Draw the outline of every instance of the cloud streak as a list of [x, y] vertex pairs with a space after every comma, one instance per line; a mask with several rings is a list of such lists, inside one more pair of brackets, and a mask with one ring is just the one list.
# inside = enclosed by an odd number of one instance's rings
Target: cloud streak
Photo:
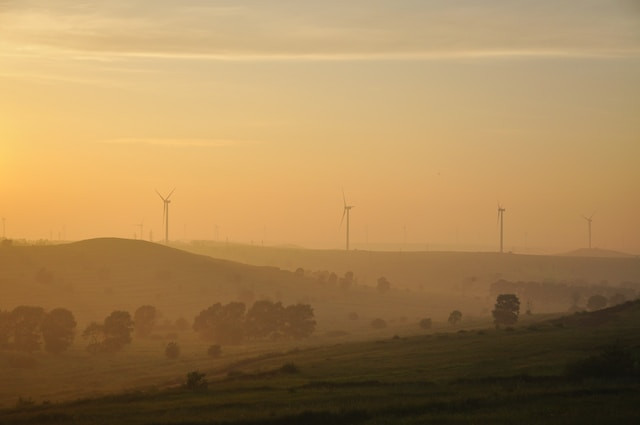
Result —
[[640, 50], [640, 31], [637, 26], [637, 16], [629, 16], [628, 9], [616, 7], [616, 3], [584, 0], [578, 10], [573, 2], [561, 1], [519, 2], [491, 0], [479, 5], [475, 2], [429, 2], [372, 0], [343, 2], [327, 0], [320, 5], [308, 2], [275, 1], [271, 2], [237, 1], [231, 7], [227, 1], [169, 0], [161, 2], [114, 0], [92, 8], [75, 6], [75, 1], [57, 0], [52, 8], [25, 1], [22, 7], [10, 2], [3, 8], [0, 2], [0, 37], [28, 54], [45, 51], [70, 57], [114, 60], [127, 58], [230, 61], [351, 60], [442, 60], [464, 58], [547, 57], [588, 57], [593, 58], [638, 57]]
[[217, 148], [253, 144], [258, 144], [258, 141], [239, 140], [227, 139], [200, 139], [178, 138], [173, 139], [169, 138], [118, 138], [116, 139], [103, 140], [99, 143], [110, 145], [133, 145], [150, 146], [173, 147], [179, 148], [190, 147]]

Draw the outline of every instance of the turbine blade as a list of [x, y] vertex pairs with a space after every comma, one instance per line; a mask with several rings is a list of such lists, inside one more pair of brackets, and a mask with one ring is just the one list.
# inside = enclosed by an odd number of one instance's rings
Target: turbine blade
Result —
[[165, 201], [165, 198], [163, 197], [162, 196], [157, 189], [155, 191], [162, 200]]
[[345, 193], [344, 191], [344, 187], [342, 190], [343, 195], [343, 199], [344, 207], [346, 208], [347, 206]]
[[176, 189], [174, 186], [174, 188], [169, 194], [166, 198], [168, 200], [172, 194], [175, 190]]
[[344, 219], [344, 218], [346, 214], [347, 210], [346, 205], [344, 209], [343, 208], [343, 213], [342, 218], [340, 224], [340, 229], [343, 223]]

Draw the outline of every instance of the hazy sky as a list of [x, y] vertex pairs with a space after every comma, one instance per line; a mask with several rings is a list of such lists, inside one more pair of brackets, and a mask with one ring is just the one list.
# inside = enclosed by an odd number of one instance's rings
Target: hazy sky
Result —
[[143, 220], [145, 238], [161, 239], [162, 203], [153, 190], [165, 193], [176, 187], [170, 211], [171, 238], [213, 239], [217, 225], [220, 239], [342, 248], [342, 186], [352, 205], [352, 243], [404, 242], [408, 243], [498, 249], [497, 201], [505, 206], [505, 248], [554, 252], [587, 246], [587, 223], [579, 216], [593, 214], [593, 246], [640, 253], [640, 2], [632, 0], [473, 1], [383, 0], [318, 1], [144, 0], [74, 1], [0, 0], [0, 216], [6, 218], [6, 237], [81, 239], [102, 236], [132, 237]]

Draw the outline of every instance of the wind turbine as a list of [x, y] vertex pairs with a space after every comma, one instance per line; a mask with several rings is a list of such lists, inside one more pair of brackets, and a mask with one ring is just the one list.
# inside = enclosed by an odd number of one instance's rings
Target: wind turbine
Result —
[[583, 215], [581, 216], [587, 221], [588, 225], [588, 248], [591, 249], [592, 247], [592, 242], [591, 244], [592, 238], [592, 233], [591, 228], [592, 222], [592, 218], [595, 213], [592, 213], [591, 216], [587, 217]]
[[341, 226], [346, 214], [346, 249], [348, 252], [349, 248], [349, 240], [350, 218], [350, 210], [355, 206], [351, 205], [347, 205], [346, 200], [346, 198], [343, 189], [343, 199], [344, 205], [343, 214], [341, 222]]
[[500, 225], [500, 253], [503, 253], [503, 217], [505, 210], [498, 202], [498, 213], [497, 220], [499, 221]]
[[162, 200], [164, 204], [163, 213], [163, 222], [165, 225], [165, 243], [168, 243], [169, 217], [169, 211], [170, 197], [175, 190], [175, 188], [165, 197], [163, 197], [156, 189], [156, 192], [158, 195]]
[[143, 227], [143, 221], [142, 221], [138, 224], [134, 224], [134, 226], [139, 228], [139, 230], [140, 240], [144, 240]]

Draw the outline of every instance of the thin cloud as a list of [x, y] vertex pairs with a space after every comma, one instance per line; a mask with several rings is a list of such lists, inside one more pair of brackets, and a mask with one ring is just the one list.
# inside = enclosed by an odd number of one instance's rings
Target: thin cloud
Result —
[[176, 147], [199, 147], [214, 148], [234, 146], [260, 143], [257, 141], [239, 140], [227, 139], [197, 139], [179, 138], [175, 139], [163, 138], [119, 138], [115, 139], [103, 140], [99, 143], [114, 145], [136, 145], [153, 146]]

